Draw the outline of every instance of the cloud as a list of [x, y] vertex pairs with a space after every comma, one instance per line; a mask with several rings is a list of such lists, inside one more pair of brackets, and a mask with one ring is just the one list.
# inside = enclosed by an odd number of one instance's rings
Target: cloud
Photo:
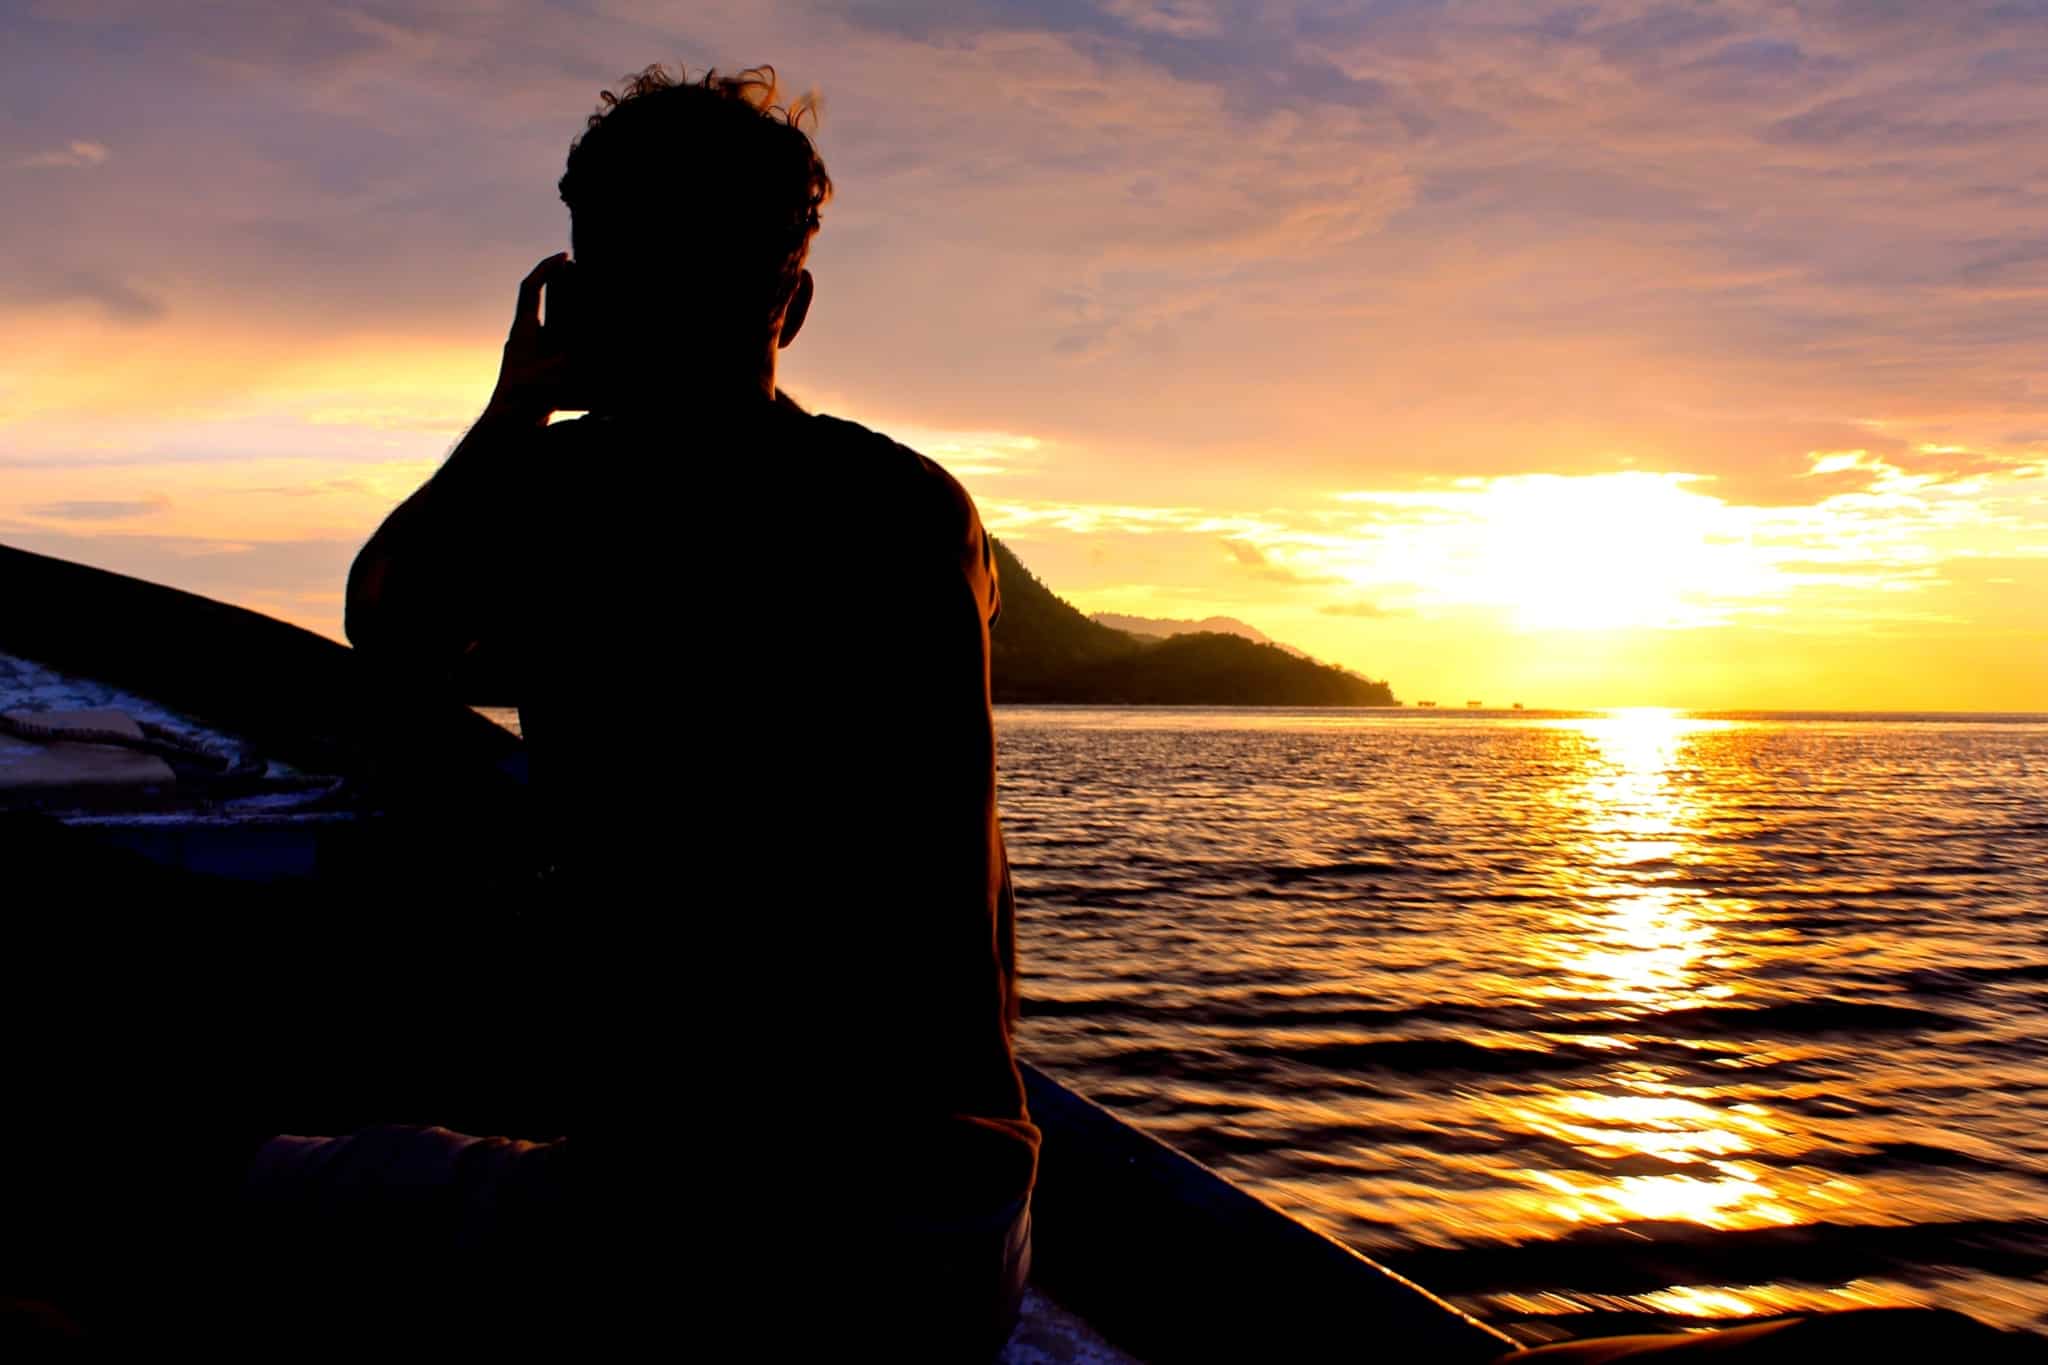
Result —
[[85, 168], [101, 165], [109, 159], [110, 151], [104, 144], [86, 140], [74, 140], [63, 146], [30, 155], [13, 163], [17, 168], [28, 169]]
[[1732, 42], [1692, 62], [1687, 69], [1698, 71], [1730, 71], [1745, 74], [1764, 74], [1780, 76], [1796, 73], [1808, 67], [1813, 59], [1796, 42], [1767, 38], [1751, 38]]
[[251, 486], [238, 490], [244, 494], [296, 498], [323, 498], [338, 494], [362, 497], [380, 496], [382, 492], [371, 481], [355, 478], [339, 478], [304, 484]]
[[0, 301], [41, 305], [81, 302], [93, 305], [108, 319], [122, 324], [151, 323], [160, 319], [169, 311], [163, 297], [116, 276], [96, 269], [71, 267], [30, 258], [26, 268], [14, 276], [12, 284], [0, 285]]
[[1217, 38], [1224, 32], [1224, 19], [1217, 4], [1210, 0], [1100, 0], [1102, 11], [1130, 24], [1133, 28], [1176, 38]]
[[1966, 281], [1982, 283], [2025, 283], [2030, 276], [2035, 283], [2048, 278], [2048, 235], [2035, 235], [2029, 239], [2013, 242], [1988, 243], [1985, 254], [1963, 266], [1959, 274]]
[[1583, 35], [1606, 60], [1619, 64], [1661, 66], [1676, 58], [1696, 51], [1737, 31], [1737, 23], [1731, 16], [1700, 7], [1671, 5], [1657, 8], [1582, 31]]
[[1002, 498], [978, 500], [985, 524], [998, 535], [1007, 538], [1048, 530], [1074, 534], [1179, 535], [1203, 538], [1208, 546], [1206, 557], [1213, 560], [1213, 538], [1221, 536], [1227, 546], [1234, 539], [1273, 530], [1278, 523], [1267, 517], [1181, 506], [1135, 505]]
[[1322, 615], [1367, 618], [1383, 618], [1401, 613], [1368, 601], [1353, 601], [1329, 603], [1318, 606], [1316, 610]]
[[1268, 560], [1265, 554], [1255, 546], [1243, 540], [1224, 539], [1221, 543], [1235, 562], [1246, 567], [1263, 568], [1268, 566]]
[[54, 520], [81, 521], [105, 521], [130, 519], [151, 515], [167, 509], [171, 503], [164, 496], [138, 500], [67, 500], [33, 505], [23, 509], [29, 516]]
[[1925, 149], [1945, 149], [2013, 143], [2037, 135], [2044, 125], [2042, 119], [1899, 117], [1894, 95], [1852, 97], [1826, 102], [1802, 113], [1778, 120], [1766, 129], [1766, 141], [1803, 145]]
[[464, 430], [474, 419], [474, 412], [423, 413], [413, 407], [349, 408], [318, 408], [307, 413], [305, 420], [311, 425], [353, 427], [382, 431], [407, 430], [442, 432]]
[[1274, 562], [1267, 552], [1246, 540], [1223, 537], [1221, 542], [1233, 562], [1246, 570], [1251, 577], [1267, 582], [1292, 585], [1314, 585], [1334, 583], [1340, 580], [1328, 575], [1303, 573], [1286, 565]]

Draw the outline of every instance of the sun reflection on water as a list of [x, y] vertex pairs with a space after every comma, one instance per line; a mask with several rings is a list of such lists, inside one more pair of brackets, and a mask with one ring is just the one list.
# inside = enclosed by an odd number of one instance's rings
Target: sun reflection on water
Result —
[[1582, 757], [1578, 785], [1563, 798], [1580, 835], [1563, 843], [1556, 875], [1569, 910], [1535, 934], [1527, 950], [1548, 980], [1539, 993], [1598, 1005], [1598, 1043], [1614, 1053], [1612, 1068], [1574, 1083], [1499, 1101], [1500, 1118], [1518, 1128], [1568, 1144], [1579, 1158], [1570, 1166], [1523, 1170], [1526, 1190], [1513, 1200], [1524, 1213], [1576, 1225], [1679, 1221], [1719, 1230], [1806, 1222], [1814, 1205], [1840, 1201], [1843, 1190], [1784, 1191], [1782, 1174], [1745, 1156], [1787, 1148], [1789, 1137], [1770, 1110], [1700, 1086], [1677, 1084], [1674, 1071], [1641, 1059], [1628, 1039], [1631, 1020], [1728, 1001], [1744, 989], [1721, 953], [1717, 920], [1722, 911], [1699, 890], [1697, 871], [1712, 855], [1699, 833], [1713, 813], [1684, 779], [1690, 744], [1702, 733], [1727, 724], [1662, 710], [1635, 710], [1558, 724], [1576, 731]]

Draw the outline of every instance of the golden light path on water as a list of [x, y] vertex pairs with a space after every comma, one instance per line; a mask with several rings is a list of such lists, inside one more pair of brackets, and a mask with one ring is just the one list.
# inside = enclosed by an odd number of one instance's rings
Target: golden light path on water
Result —
[[[1663, 1012], [1735, 997], [1740, 987], [1707, 970], [1715, 960], [1714, 909], [1679, 882], [1682, 857], [1703, 816], [1697, 799], [1669, 779], [1689, 735], [1716, 722], [1689, 720], [1667, 711], [1637, 710], [1573, 723], [1588, 740], [1582, 785], [1559, 796], [1596, 814], [1591, 839], [1561, 849], [1562, 890], [1583, 910], [1555, 932], [1536, 935], [1528, 950], [1556, 983], [1544, 992], [1561, 998], [1607, 1000], [1642, 1011]], [[1511, 1111], [1511, 1120], [1606, 1158], [1640, 1152], [1693, 1168], [1673, 1174], [1626, 1176], [1604, 1181], [1569, 1172], [1527, 1171], [1542, 1209], [1570, 1222], [1618, 1222], [1636, 1218], [1690, 1221], [1721, 1228], [1799, 1221], [1757, 1168], [1742, 1163], [1740, 1155], [1780, 1135], [1757, 1105], [1725, 1106], [1712, 1096], [1682, 1091], [1623, 1059], [1610, 1077]]]
[[[1581, 781], [1559, 788], [1557, 801], [1591, 815], [1588, 838], [1560, 847], [1557, 891], [1575, 910], [1532, 936], [1523, 950], [1551, 983], [1532, 992], [1560, 999], [1610, 1001], [1621, 1032], [1629, 1018], [1741, 1000], [1744, 968], [1762, 965], [1771, 955], [1752, 942], [1736, 954], [1720, 941], [1716, 921], [1735, 907], [1708, 899], [1689, 872], [1712, 853], [1699, 834], [1714, 816], [1696, 786], [1678, 781], [1694, 739], [1733, 723], [1647, 707], [1555, 723], [1583, 738]], [[1613, 1069], [1530, 1099], [1500, 1103], [1496, 1121], [1569, 1144], [1601, 1167], [1642, 1156], [1678, 1170], [1605, 1176], [1581, 1168], [1524, 1168], [1527, 1190], [1507, 1201], [1532, 1218], [1581, 1225], [1683, 1222], [1721, 1230], [1800, 1224], [1858, 1207], [1868, 1194], [1854, 1178], [1800, 1179], [1802, 1175], [1744, 1159], [1765, 1151], [1796, 1152], [1806, 1145], [1785, 1115], [1766, 1105], [1736, 1100], [1718, 1088], [1676, 1083], [1666, 1069], [1638, 1062], [1622, 1038], [1574, 1034], [1572, 1042], [1607, 1044], [1616, 1055]], [[1771, 1285], [1711, 1288], [1680, 1286], [1629, 1298], [1660, 1312], [1704, 1318], [1738, 1317], [1806, 1309], [1924, 1303], [1926, 1297], [1903, 1285], [1855, 1282], [1828, 1290]], [[1517, 1295], [1496, 1295], [1501, 1308], [1570, 1311], [1602, 1306], [1546, 1295], [1541, 1305]]]

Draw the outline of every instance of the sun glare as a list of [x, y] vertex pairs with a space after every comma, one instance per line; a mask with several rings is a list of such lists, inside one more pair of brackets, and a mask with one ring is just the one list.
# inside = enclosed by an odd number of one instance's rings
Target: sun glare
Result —
[[1380, 506], [1396, 516], [1372, 521], [1348, 574], [1362, 590], [1388, 577], [1420, 585], [1424, 603], [1445, 607], [1478, 607], [1499, 612], [1516, 629], [1598, 631], [1692, 627], [1723, 623], [1734, 610], [1781, 590], [1785, 579], [1770, 555], [1759, 546], [1745, 511], [1697, 489], [1693, 474], [1626, 471], [1601, 475], [1531, 475], [1461, 480], [1450, 488], [1405, 492], [1356, 492], [1339, 495], [1342, 501]]
[[1477, 504], [1482, 538], [1466, 588], [1472, 598], [1509, 609], [1515, 626], [1525, 629], [1605, 630], [1699, 624], [1713, 615], [1707, 604], [1737, 547], [1713, 538], [1721, 503], [1668, 476], [1642, 473], [1580, 478], [1537, 476], [1494, 480]]

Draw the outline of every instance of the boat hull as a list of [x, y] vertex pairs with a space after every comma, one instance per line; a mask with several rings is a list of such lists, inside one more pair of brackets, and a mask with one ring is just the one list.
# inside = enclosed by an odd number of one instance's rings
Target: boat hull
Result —
[[1410, 1282], [1307, 1226], [1029, 1066], [1023, 1067], [1031, 1113], [1045, 1135], [1034, 1205], [1034, 1281], [1057, 1302], [1081, 1316], [1123, 1350], [1148, 1361], [1374, 1359], [1485, 1362], [1517, 1348], [1512, 1339], [1478, 1322]]
[[[12, 939], [13, 960], [37, 966], [0, 1012], [13, 1036], [45, 1040], [14, 1063], [17, 1083], [44, 1098], [51, 1122], [18, 1127], [0, 1149], [8, 1170], [120, 1170], [121, 1121], [143, 1113], [167, 1125], [161, 1142], [230, 1177], [233, 1154], [270, 1133], [338, 1133], [391, 1121], [539, 1138], [566, 1132], [589, 1019], [580, 989], [592, 979], [529, 869], [518, 863], [525, 786], [521, 741], [451, 700], [414, 700], [343, 646], [257, 614], [128, 578], [0, 547], [0, 652], [148, 699], [309, 773], [331, 774], [346, 790], [326, 806], [274, 816], [219, 803], [143, 811], [16, 811], [0, 816], [0, 849], [17, 903], [39, 907]], [[1028, 1101], [1045, 1137], [1034, 1207], [1034, 1290], [1130, 1356], [1152, 1361], [1363, 1358], [1382, 1353], [1452, 1362], [1493, 1359], [1513, 1343], [1027, 1066]], [[67, 1301], [99, 1262], [82, 1242], [65, 1274], [0, 1235], [0, 1268]], [[61, 1198], [46, 1221], [66, 1226]]]

